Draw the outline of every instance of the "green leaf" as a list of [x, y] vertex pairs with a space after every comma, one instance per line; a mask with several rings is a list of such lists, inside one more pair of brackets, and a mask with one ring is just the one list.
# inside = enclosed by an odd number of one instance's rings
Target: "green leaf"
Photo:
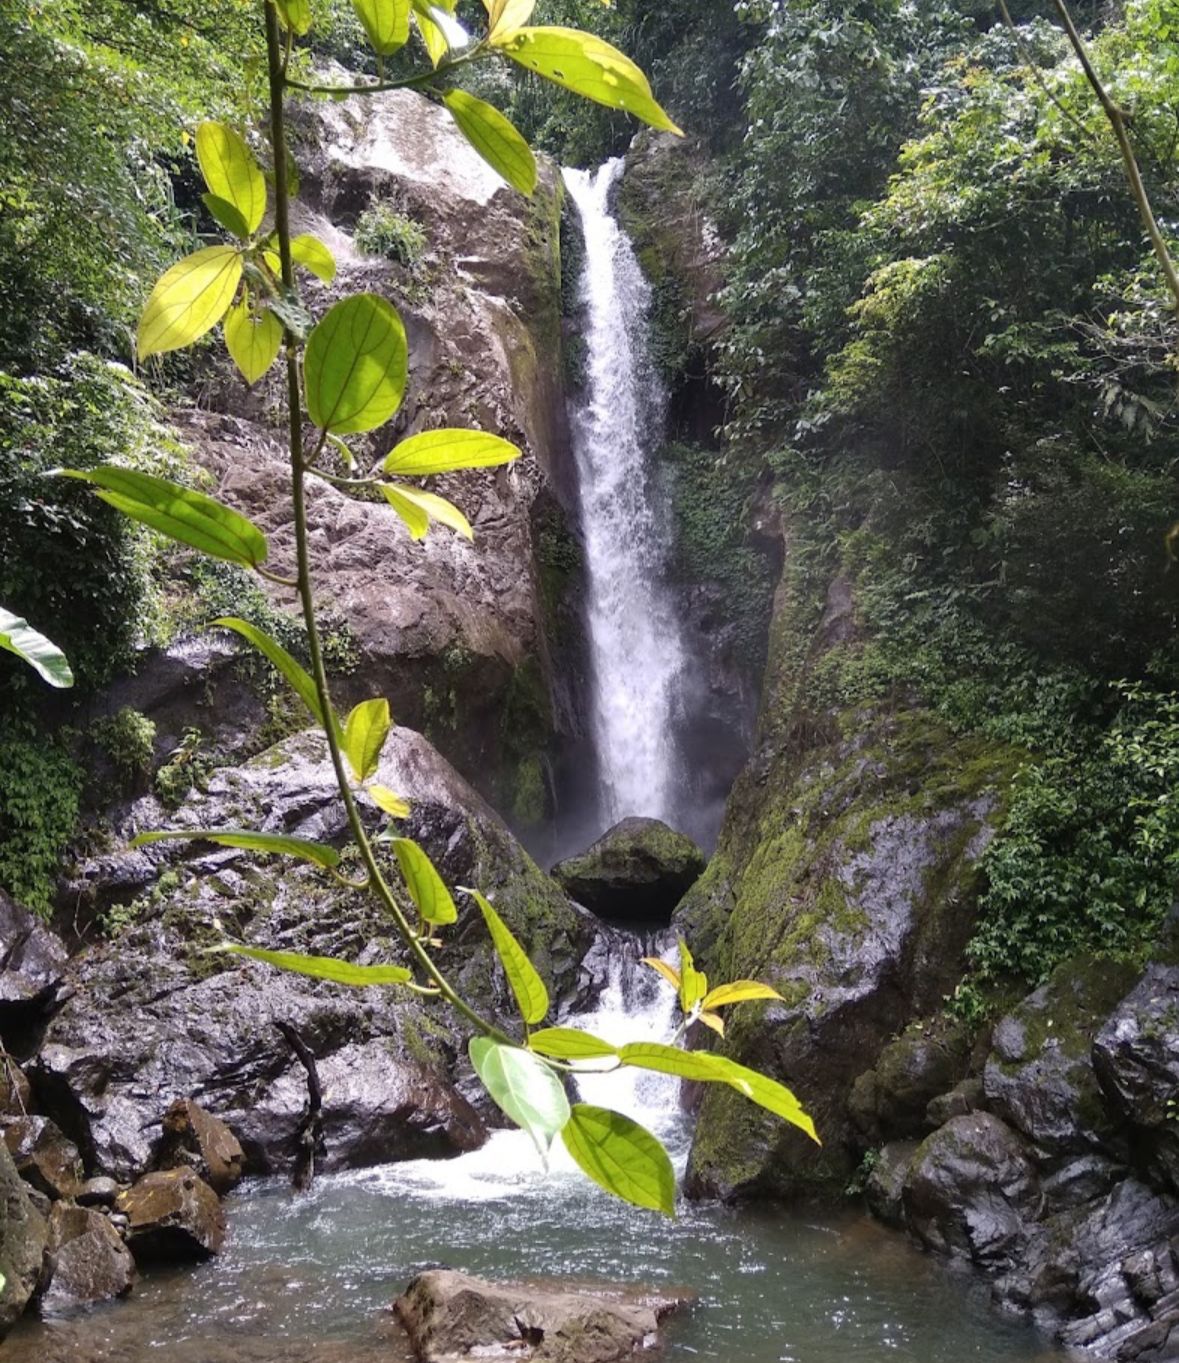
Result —
[[234, 235], [244, 240], [249, 237], [250, 233], [245, 219], [237, 208], [231, 203], [211, 193], [203, 193], [201, 199], [208, 211], [218, 224]]
[[74, 684], [74, 677], [64, 653], [45, 636], [30, 627], [24, 619], [0, 607], [0, 647], [14, 654], [33, 667], [46, 682], [57, 688], [68, 688]]
[[707, 992], [707, 977], [695, 968], [692, 955], [685, 942], [681, 938], [678, 943], [681, 963], [680, 972], [679, 996], [681, 1007], [686, 1015], [703, 999]]
[[541, 1022], [548, 1012], [549, 998], [546, 986], [522, 947], [492, 905], [479, 891], [467, 890], [479, 906], [524, 1021], [528, 1026]]
[[433, 925], [446, 925], [457, 921], [457, 911], [449, 891], [427, 855], [416, 842], [406, 838], [392, 838], [389, 843], [393, 848], [411, 898], [425, 921]]
[[231, 304], [242, 275], [242, 259], [236, 247], [227, 244], [201, 249], [173, 265], [156, 283], [140, 318], [137, 333], [137, 352], [139, 359], [188, 346], [215, 327]]
[[715, 987], [703, 998], [703, 1009], [712, 1010], [718, 1007], [749, 1000], [766, 999], [782, 1001], [782, 996], [775, 990], [769, 986], [756, 981], [740, 980]]
[[246, 225], [248, 235], [258, 228], [265, 214], [267, 199], [265, 179], [256, 159], [243, 138], [226, 125], [213, 121], [205, 121], [198, 127], [196, 135], [196, 151], [202, 174], [211, 193], [219, 199], [231, 204], [240, 214]]
[[103, 465], [87, 471], [68, 469], [55, 470], [58, 474], [91, 483], [99, 489], [99, 497], [128, 516], [208, 555], [247, 567], [255, 567], [266, 560], [269, 549], [264, 534], [253, 522], [214, 499], [158, 477], [111, 465]]
[[455, 471], [505, 464], [519, 457], [521, 452], [514, 444], [497, 436], [478, 430], [448, 428], [423, 432], [401, 441], [386, 457], [382, 465], [384, 472], [407, 477], [429, 476]]
[[292, 259], [294, 263], [303, 266], [325, 283], [330, 283], [334, 280], [337, 270], [336, 262], [330, 250], [322, 241], [310, 234], [300, 234], [292, 239], [290, 245]]
[[490, 1096], [507, 1116], [531, 1136], [542, 1156], [546, 1157], [551, 1140], [564, 1128], [570, 1117], [570, 1107], [563, 1086], [553, 1071], [542, 1059], [528, 1051], [499, 1043], [484, 1037], [476, 1037], [470, 1042], [469, 1053], [476, 1072]]
[[434, 520], [455, 530], [469, 540], [473, 540], [473, 530], [463, 513], [452, 503], [438, 495], [400, 484], [381, 483], [381, 489], [386, 499], [407, 526], [414, 540], [425, 536]]
[[432, 64], [436, 68], [441, 60], [447, 53], [449, 46], [445, 33], [430, 15], [428, 0], [412, 0], [413, 18]]
[[311, 421], [318, 427], [336, 434], [363, 432], [381, 426], [400, 408], [408, 373], [408, 349], [403, 323], [393, 306], [375, 294], [358, 294], [336, 303], [310, 333], [305, 354], [305, 379], [308, 410]]
[[412, 972], [405, 967], [393, 965], [361, 966], [327, 957], [311, 956], [292, 952], [274, 951], [235, 944], [226, 944], [221, 950], [269, 964], [283, 970], [356, 988], [408, 983], [412, 978]]
[[283, 325], [267, 307], [256, 313], [247, 298], [240, 303], [235, 305], [227, 313], [224, 327], [225, 341], [230, 355], [247, 384], [252, 385], [265, 375], [277, 357], [283, 341]]
[[634, 1205], [675, 1216], [675, 1174], [666, 1149], [652, 1133], [624, 1114], [584, 1104], [574, 1104], [568, 1124], [561, 1131], [563, 1143], [578, 1166], [604, 1190]]
[[384, 786], [379, 784], [374, 784], [366, 787], [365, 792], [380, 809], [391, 817], [399, 819], [408, 817], [410, 810], [409, 802]]
[[472, 147], [507, 183], [530, 198], [537, 185], [537, 165], [531, 148], [515, 127], [500, 111], [460, 89], [454, 89], [443, 95], [443, 101], [458, 127]]
[[376, 53], [382, 56], [392, 55], [408, 40], [410, 0], [353, 0], [354, 8]]
[[340, 864], [340, 854], [331, 846], [292, 836], [266, 833], [234, 828], [150, 831], [140, 834], [129, 843], [132, 848], [164, 841], [179, 840], [209, 841], [221, 845], [273, 854], [293, 856], [329, 869], [335, 869]]
[[311, 27], [312, 19], [310, 0], [274, 0], [280, 18], [284, 25], [298, 36], [305, 35]]
[[539, 75], [593, 101], [631, 113], [656, 128], [678, 134], [682, 133], [653, 98], [647, 79], [636, 65], [611, 45], [589, 33], [561, 27], [526, 27], [503, 31], [492, 43], [508, 57]]
[[680, 972], [660, 958], [644, 957], [641, 962], [654, 969], [678, 992], [680, 988]]
[[489, 16], [489, 28], [494, 42], [509, 31], [527, 24], [536, 6], [536, 0], [491, 0], [487, 5]]
[[579, 1029], [557, 1027], [545, 1029], [532, 1033], [528, 1040], [529, 1047], [538, 1053], [554, 1058], [568, 1060], [603, 1058], [617, 1056], [619, 1048]]
[[344, 726], [343, 747], [357, 781], [364, 781], [376, 772], [383, 747], [388, 735], [391, 723], [389, 704], [385, 698], [376, 698], [357, 704], [349, 714]]
[[[284, 677], [300, 697], [321, 727], [326, 729], [328, 717], [324, 714], [313, 679], [291, 655], [269, 635], [247, 621], [234, 617], [220, 617], [210, 622], [214, 625], [234, 630], [261, 652]], [[336, 732], [340, 733], [339, 721], [334, 712], [329, 716]]]

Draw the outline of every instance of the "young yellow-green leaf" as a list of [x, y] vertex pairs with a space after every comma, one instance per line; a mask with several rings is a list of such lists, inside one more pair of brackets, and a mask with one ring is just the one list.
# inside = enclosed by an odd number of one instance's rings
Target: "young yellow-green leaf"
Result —
[[630, 1118], [617, 1112], [584, 1104], [574, 1104], [570, 1119], [561, 1132], [562, 1141], [577, 1165], [604, 1190], [634, 1205], [674, 1216], [675, 1200], [675, 1174], [666, 1149], [654, 1135]]
[[250, 233], [245, 219], [239, 210], [232, 204], [211, 193], [203, 193], [200, 198], [218, 224], [234, 235], [243, 240], [249, 237]]
[[343, 747], [357, 781], [365, 781], [377, 770], [382, 749], [387, 738], [391, 723], [388, 700], [376, 698], [357, 704], [348, 716], [344, 726]]
[[58, 474], [90, 483], [97, 488], [99, 497], [128, 516], [208, 555], [248, 567], [255, 567], [266, 560], [268, 549], [266, 538], [254, 523], [216, 500], [155, 476], [111, 465], [103, 465], [90, 470], [59, 469]]
[[379, 784], [374, 784], [366, 787], [365, 792], [380, 809], [391, 817], [399, 819], [408, 817], [410, 810], [409, 802], [384, 786]]
[[522, 27], [528, 23], [536, 6], [536, 0], [492, 0], [488, 5], [490, 34], [493, 42], [500, 38], [509, 31]]
[[277, 357], [283, 340], [283, 326], [267, 307], [256, 315], [248, 299], [232, 306], [226, 315], [224, 330], [226, 345], [231, 358], [247, 383], [252, 386], [268, 371]]
[[429, 14], [429, 6], [422, 0], [413, 0], [413, 18], [432, 65], [436, 68], [449, 49], [449, 42], [443, 30]]
[[276, 7], [282, 23], [297, 36], [304, 36], [311, 28], [312, 18], [310, 0], [275, 0]]
[[393, 965], [360, 966], [330, 958], [256, 948], [235, 944], [226, 944], [221, 950], [266, 963], [282, 970], [357, 988], [407, 983], [412, 977], [412, 972], [405, 967]]
[[400, 49], [408, 39], [410, 0], [353, 0], [353, 6], [377, 55], [388, 56]]
[[511, 186], [530, 198], [537, 185], [537, 168], [534, 154], [526, 141], [514, 126], [500, 111], [460, 89], [454, 89], [444, 94], [443, 101], [458, 127], [475, 151]]
[[658, 129], [680, 134], [680, 130], [654, 99], [646, 78], [638, 67], [620, 52], [602, 39], [581, 31], [559, 27], [524, 27], [503, 31], [493, 42], [505, 55], [531, 71], [580, 95], [609, 107], [627, 111]]
[[661, 958], [642, 958], [642, 962], [656, 970], [678, 993], [680, 986], [680, 973], [673, 967]]
[[724, 1022], [720, 1015], [715, 1013], [702, 1010], [698, 1015], [696, 1020], [701, 1023], [707, 1026], [722, 1037], [725, 1035], [725, 1027]]
[[[473, 540], [473, 530], [463, 513], [449, 501], [437, 495], [399, 484], [382, 484], [381, 489], [387, 500], [404, 521], [415, 539], [420, 539], [427, 533], [430, 522], [435, 520], [461, 534], [469, 540]], [[424, 527], [420, 518], [423, 514], [425, 518]]]
[[527, 1050], [502, 1044], [485, 1037], [476, 1037], [469, 1043], [469, 1053], [476, 1072], [490, 1096], [507, 1116], [531, 1136], [542, 1156], [546, 1157], [552, 1139], [564, 1128], [570, 1117], [570, 1107], [562, 1084], [552, 1069], [540, 1058]]
[[[210, 622], [214, 625], [234, 630], [261, 652], [286, 679], [303, 701], [322, 729], [326, 728], [328, 717], [324, 714], [313, 679], [293, 657], [269, 635], [247, 621], [234, 617], [220, 617]], [[338, 718], [333, 711], [329, 717], [337, 735], [341, 733]]]
[[207, 841], [220, 845], [274, 854], [294, 856], [332, 870], [339, 865], [340, 855], [334, 847], [297, 837], [233, 828], [152, 831], [143, 833], [134, 838], [130, 844], [133, 848], [158, 842], [174, 840]]
[[330, 283], [334, 280], [337, 270], [336, 262], [330, 250], [322, 241], [310, 234], [300, 234], [292, 239], [290, 245], [292, 259], [294, 263], [307, 269], [325, 283]]
[[393, 848], [411, 898], [425, 922], [439, 926], [456, 922], [457, 911], [449, 891], [427, 855], [416, 842], [406, 838], [392, 838], [389, 843]]
[[304, 365], [307, 403], [310, 419], [317, 427], [340, 435], [373, 430], [391, 418], [401, 405], [408, 373], [408, 349], [403, 322], [391, 304], [374, 294], [358, 294], [336, 303], [313, 329], [307, 341]]
[[518, 458], [522, 452], [513, 443], [480, 430], [445, 428], [419, 433], [401, 441], [386, 457], [382, 465], [384, 472], [407, 477], [428, 476], [460, 470], [500, 465]]
[[622, 1064], [656, 1071], [699, 1082], [727, 1082], [727, 1077], [721, 1073], [717, 1063], [721, 1058], [705, 1051], [686, 1051], [664, 1043], [638, 1042], [625, 1044], [619, 1050], [618, 1054]]
[[74, 677], [64, 653], [45, 636], [30, 627], [24, 619], [0, 606], [0, 648], [12, 653], [34, 668], [47, 683], [58, 688], [73, 687]]
[[748, 1000], [767, 999], [782, 1001], [782, 996], [770, 986], [752, 980], [741, 980], [714, 987], [703, 999], [702, 1007], [707, 1010]]
[[692, 955], [685, 942], [681, 938], [678, 943], [680, 958], [680, 974], [679, 997], [682, 1010], [687, 1015], [707, 994], [707, 977], [695, 968]]
[[530, 1026], [541, 1022], [548, 1012], [549, 1000], [547, 988], [526, 953], [490, 902], [478, 890], [468, 890], [480, 908], [524, 1022]]
[[542, 1055], [564, 1060], [594, 1059], [612, 1057], [618, 1055], [618, 1047], [579, 1029], [556, 1027], [533, 1032], [529, 1037], [528, 1044], [531, 1049]]
[[137, 331], [137, 354], [140, 359], [188, 346], [212, 329], [222, 318], [232, 301], [242, 275], [242, 259], [235, 246], [221, 245], [201, 249], [173, 265], [156, 283], [140, 318]]
[[267, 199], [265, 179], [256, 158], [242, 137], [226, 125], [213, 121], [205, 121], [198, 128], [196, 136], [196, 151], [202, 173], [211, 194], [230, 204], [241, 214], [249, 234], [258, 229], [265, 213]]

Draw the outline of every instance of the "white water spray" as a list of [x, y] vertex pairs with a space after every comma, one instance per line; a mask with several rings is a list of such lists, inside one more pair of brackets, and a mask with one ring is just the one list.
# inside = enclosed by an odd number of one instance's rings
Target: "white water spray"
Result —
[[588, 640], [593, 674], [592, 732], [600, 765], [602, 812], [609, 824], [632, 814], [659, 818], [676, 826], [680, 782], [672, 733], [677, 699], [687, 657], [674, 604], [664, 582], [670, 541], [648, 467], [649, 454], [662, 435], [664, 395], [651, 365], [647, 318], [651, 294], [630, 242], [610, 211], [610, 194], [624, 163], [616, 158], [594, 172], [565, 170], [565, 183], [582, 219], [586, 258], [579, 291], [586, 316], [587, 371], [584, 403], [573, 414], [573, 436], [586, 555]]

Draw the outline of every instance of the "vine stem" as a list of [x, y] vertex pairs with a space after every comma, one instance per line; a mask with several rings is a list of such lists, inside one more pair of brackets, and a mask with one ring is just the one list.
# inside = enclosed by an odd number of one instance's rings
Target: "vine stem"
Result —
[[[307, 521], [301, 389], [298, 360], [298, 341], [287, 329], [286, 338], [289, 441], [296, 552], [296, 579], [307, 636], [311, 673], [324, 716], [334, 715], [314, 604]], [[353, 794], [335, 725], [329, 722], [323, 726], [339, 791], [353, 836], [370, 880], [370, 888], [390, 914], [398, 932], [425, 975], [433, 982], [441, 996], [479, 1031], [504, 1044], [518, 1044], [466, 1003], [451, 985], [420, 941], [391, 889], [376, 858]], [[293, 291], [294, 280], [289, 213], [289, 187], [284, 103], [287, 80], [278, 15], [272, 0], [264, 0], [268, 61], [270, 136], [274, 167], [275, 221], [283, 285]]]

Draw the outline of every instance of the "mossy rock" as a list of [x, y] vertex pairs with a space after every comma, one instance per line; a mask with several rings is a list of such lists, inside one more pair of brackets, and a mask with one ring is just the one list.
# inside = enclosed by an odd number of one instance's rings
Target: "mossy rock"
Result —
[[677, 903], [705, 869], [705, 856], [691, 839], [653, 818], [626, 818], [609, 830], [583, 854], [555, 864], [551, 874], [573, 899], [599, 916], [617, 922], [667, 923]]

